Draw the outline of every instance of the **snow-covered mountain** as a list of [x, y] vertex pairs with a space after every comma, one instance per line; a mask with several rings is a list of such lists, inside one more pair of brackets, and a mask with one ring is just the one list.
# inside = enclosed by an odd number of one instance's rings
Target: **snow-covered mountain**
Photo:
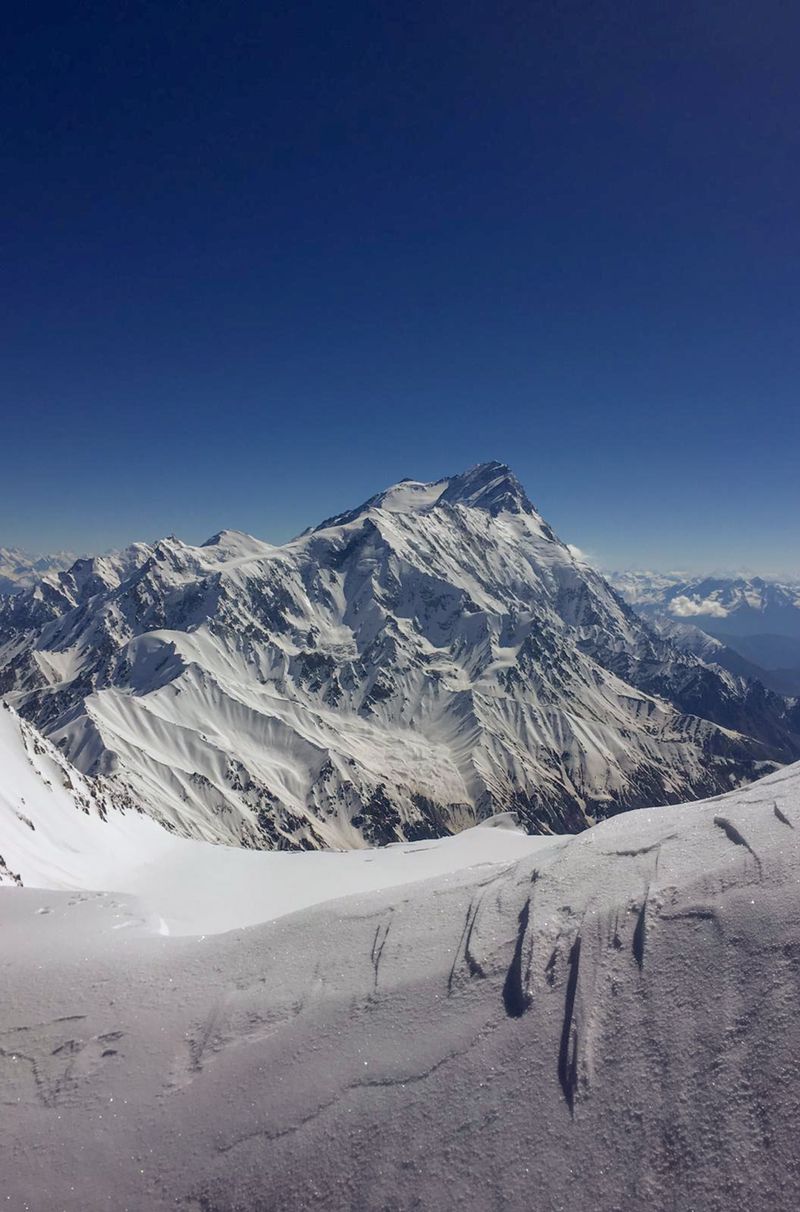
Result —
[[20, 592], [36, 583], [47, 572], [63, 570], [69, 568], [77, 557], [74, 553], [62, 552], [40, 555], [35, 555], [15, 547], [8, 548], [0, 547], [0, 593], [5, 594]]
[[407, 480], [278, 547], [226, 530], [196, 548], [173, 537], [76, 564], [6, 601], [0, 612], [0, 691], [88, 776], [101, 775], [120, 794], [178, 833], [253, 847], [351, 846], [455, 832], [498, 811], [514, 808], [532, 830], [572, 830], [626, 807], [675, 801], [723, 790], [800, 754], [800, 722], [796, 706], [680, 650], [659, 635], [553, 534], [507, 467], [493, 462], [431, 484]]

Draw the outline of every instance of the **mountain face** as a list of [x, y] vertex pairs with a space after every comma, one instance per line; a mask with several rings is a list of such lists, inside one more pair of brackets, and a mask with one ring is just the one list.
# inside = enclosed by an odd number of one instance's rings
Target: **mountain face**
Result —
[[8, 548], [0, 547], [0, 593], [5, 594], [17, 593], [33, 585], [45, 574], [52, 571], [65, 570], [73, 564], [76, 558], [74, 553], [60, 552], [43, 555], [34, 555], [17, 548]]
[[800, 755], [800, 721], [796, 706], [679, 648], [656, 632], [551, 532], [507, 466], [491, 462], [434, 483], [402, 482], [279, 547], [227, 530], [195, 548], [172, 537], [53, 572], [0, 606], [0, 692], [83, 772], [179, 833], [258, 848], [348, 847], [453, 833], [500, 810], [515, 809], [531, 831], [573, 831], [622, 809], [714, 794]]

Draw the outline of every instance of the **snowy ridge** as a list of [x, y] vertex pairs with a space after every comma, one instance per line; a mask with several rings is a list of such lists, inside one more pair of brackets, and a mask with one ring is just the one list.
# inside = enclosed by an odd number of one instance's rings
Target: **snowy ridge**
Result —
[[453, 833], [499, 811], [514, 809], [532, 831], [575, 830], [624, 807], [679, 800], [727, 789], [800, 754], [800, 723], [784, 700], [687, 654], [659, 636], [553, 534], [508, 468], [492, 462], [433, 484], [405, 481], [279, 548], [227, 530], [197, 548], [172, 537], [78, 564], [8, 601], [0, 614], [0, 691], [88, 776], [99, 776], [179, 834], [259, 848], [350, 847]]
[[[794, 765], [739, 791], [704, 802], [628, 813], [572, 838], [519, 839], [540, 849], [486, 860], [409, 885], [339, 899], [245, 930], [197, 938], [165, 936], [146, 905], [117, 894], [0, 889], [5, 968], [0, 1053], [7, 1113], [0, 1138], [3, 1193], [10, 1206], [74, 1212], [87, 1208], [169, 1209], [320, 1208], [565, 1209], [728, 1212], [733, 1205], [793, 1212], [800, 1200], [796, 1145], [800, 1124], [794, 1063], [800, 1044], [796, 998], [800, 919], [800, 768]], [[295, 866], [299, 886], [319, 859], [345, 863], [351, 855], [245, 855], [265, 867], [279, 858]], [[487, 838], [503, 830], [470, 830]]]

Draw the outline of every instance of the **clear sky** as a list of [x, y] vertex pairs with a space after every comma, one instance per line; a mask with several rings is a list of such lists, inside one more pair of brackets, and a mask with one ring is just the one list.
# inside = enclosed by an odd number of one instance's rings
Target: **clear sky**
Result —
[[696, 568], [745, 565], [763, 572], [800, 567], [800, 223], [800, 8], [787, 3], [728, 0], [407, 3], [61, 0], [7, 11], [1, 90], [3, 121], [0, 545], [94, 550], [173, 532], [193, 542], [230, 526], [276, 541], [402, 477], [435, 478], [488, 458], [509, 462], [556, 531], [607, 563]]

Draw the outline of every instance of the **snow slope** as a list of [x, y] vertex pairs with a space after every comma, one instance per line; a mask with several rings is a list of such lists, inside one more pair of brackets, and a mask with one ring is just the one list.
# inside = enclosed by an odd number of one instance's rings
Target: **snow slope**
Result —
[[[203, 938], [159, 935], [157, 915], [119, 895], [0, 888], [0, 1073], [0, 1185], [9, 1209], [228, 1212], [262, 1209], [461, 1209], [560, 1212], [582, 1207], [598, 1212], [729, 1212], [731, 1206], [793, 1212], [800, 1200], [796, 1142], [800, 1131], [800, 1018], [797, 1013], [800, 942], [800, 768], [793, 766], [739, 791], [703, 803], [628, 812], [577, 836], [551, 839], [540, 850], [481, 863], [415, 883], [330, 901], [261, 925]], [[253, 855], [262, 864], [283, 857], [304, 881], [321, 855]], [[486, 839], [504, 831], [476, 829]]]
[[[383, 889], [472, 866], [513, 860], [553, 843], [549, 838], [526, 836], [509, 816], [497, 816], [450, 839], [393, 845], [380, 852], [365, 849], [342, 852], [280, 853], [221, 846], [173, 835], [144, 814], [131, 809], [120, 811], [64, 759], [63, 755], [9, 708], [0, 710], [0, 884], [77, 892], [107, 888], [136, 899], [139, 905], [132, 920], [155, 924], [158, 932], [173, 934], [210, 934], [265, 921], [341, 895]], [[128, 902], [114, 915], [126, 929], [130, 925]]]
[[491, 462], [431, 484], [406, 480], [279, 548], [227, 530], [197, 548], [171, 538], [82, 562], [8, 601], [0, 613], [0, 692], [55, 743], [86, 776], [98, 777], [171, 830], [197, 838], [259, 848], [352, 847], [454, 833], [499, 811], [514, 809], [532, 831], [577, 830], [620, 809], [720, 792], [800, 755], [800, 720], [784, 700], [682, 651], [653, 632], [598, 575], [558, 540], [506, 466]]

